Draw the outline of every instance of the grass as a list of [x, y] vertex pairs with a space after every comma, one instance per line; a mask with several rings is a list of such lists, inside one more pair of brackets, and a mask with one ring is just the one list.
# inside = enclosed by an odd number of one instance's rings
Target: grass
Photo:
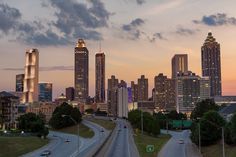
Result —
[[[137, 132], [134, 136], [134, 140], [136, 144], [138, 150], [141, 157], [157, 157], [158, 152], [159, 152], [164, 145], [170, 138], [172, 136], [168, 135], [164, 135], [162, 134], [157, 137], [155, 137], [148, 135], [144, 133], [143, 135], [139, 132], [141, 131], [137, 131]], [[151, 153], [146, 152], [146, 146], [149, 145], [154, 145], [154, 151], [155, 152]]]
[[[95, 135], [94, 134], [93, 130], [92, 130], [88, 127], [81, 123], [79, 126], [79, 135], [82, 137], [87, 138], [91, 138]], [[56, 130], [54, 131], [58, 131], [66, 133], [78, 135], [78, 127], [77, 125], [73, 125], [75, 126], [67, 127], [62, 129]]]
[[[221, 143], [217, 143], [217, 144], [205, 147], [202, 147], [202, 149], [203, 157], [222, 157], [222, 145]], [[226, 157], [236, 157], [236, 146], [230, 146], [226, 144], [225, 145], [225, 153]]]
[[88, 119], [88, 120], [97, 124], [103, 127], [108, 130], [113, 130], [115, 128], [116, 124], [112, 121], [105, 120], [101, 119], [97, 119], [91, 118], [92, 119]]
[[22, 155], [32, 151], [41, 147], [47, 144], [50, 141], [47, 139], [41, 139], [37, 137], [0, 137], [0, 157], [14, 157]]

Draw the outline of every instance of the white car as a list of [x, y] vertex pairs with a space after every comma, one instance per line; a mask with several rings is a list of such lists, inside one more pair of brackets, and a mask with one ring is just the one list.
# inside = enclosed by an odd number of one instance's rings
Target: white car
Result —
[[184, 140], [182, 139], [181, 139], [177, 142], [180, 144], [184, 144]]

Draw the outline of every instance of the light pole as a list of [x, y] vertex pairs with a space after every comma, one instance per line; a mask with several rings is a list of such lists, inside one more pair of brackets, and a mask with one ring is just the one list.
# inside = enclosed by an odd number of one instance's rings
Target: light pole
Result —
[[79, 138], [80, 140], [79, 135], [79, 124], [69, 115], [63, 115], [65, 114], [61, 115], [61, 117], [69, 117], [75, 124], [76, 126], [77, 124], [77, 129], [78, 135], [77, 133], [78, 139], [78, 149], [77, 147], [78, 153], [78, 157], [79, 155], [79, 149], [80, 143]]
[[[224, 139], [224, 127], [223, 126], [221, 127], [218, 125], [208, 120], [204, 119], [206, 121], [218, 128], [218, 129], [221, 128], [222, 134], [222, 157], [225, 157], [225, 152]], [[201, 138], [200, 135], [200, 121], [199, 124], [199, 147], [201, 147], [200, 142], [201, 141], [200, 138]], [[201, 118], [196, 118], [199, 119]]]
[[199, 141], [199, 151], [201, 155], [201, 135], [200, 126], [200, 122], [198, 123], [198, 127]]
[[143, 109], [142, 111], [143, 107], [143, 103], [142, 105], [143, 102], [141, 102], [141, 126], [142, 136], [143, 134]]

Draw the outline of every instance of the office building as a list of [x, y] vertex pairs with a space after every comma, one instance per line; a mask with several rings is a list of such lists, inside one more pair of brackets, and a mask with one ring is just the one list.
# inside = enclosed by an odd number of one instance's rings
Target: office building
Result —
[[105, 102], [105, 54], [103, 53], [97, 53], [95, 57], [95, 67], [96, 71], [94, 72], [96, 73], [95, 75], [96, 79], [95, 77], [96, 84], [95, 95], [95, 101], [101, 103]]
[[178, 73], [187, 72], [188, 70], [188, 58], [187, 54], [176, 54], [172, 59], [172, 79], [175, 79], [176, 78]]
[[207, 37], [202, 47], [201, 48], [201, 58], [202, 72], [202, 76], [206, 76], [209, 77], [210, 83], [210, 89], [211, 87], [210, 93], [211, 97], [217, 96], [221, 96], [222, 95], [222, 91], [221, 72], [221, 62], [220, 45], [212, 35], [212, 34], [213, 33], [209, 32]]
[[132, 97], [134, 102], [137, 102], [138, 100], [138, 84], [135, 84], [134, 81], [131, 81]]
[[159, 75], [154, 78], [154, 84], [155, 86], [154, 91], [153, 98], [155, 105], [158, 109], [159, 110], [163, 111], [164, 110], [168, 110], [168, 111], [177, 109], [176, 108], [175, 104], [175, 83], [174, 79], [167, 78], [167, 76], [166, 76], [161, 73]]
[[23, 92], [24, 90], [24, 76], [25, 78], [24, 74], [20, 74], [16, 75], [16, 90], [14, 91], [19, 92]]
[[52, 100], [52, 87], [53, 89], [52, 83], [39, 83], [39, 101], [42, 102], [51, 102]]
[[69, 87], [67, 88], [66, 89], [66, 99], [70, 101], [73, 101], [74, 99], [74, 92], [75, 92], [73, 87]]
[[19, 105], [19, 98], [7, 92], [3, 91], [4, 92], [0, 92], [0, 114], [1, 118], [0, 127], [1, 130], [6, 130], [14, 128], [16, 128], [17, 110], [17, 105]]
[[141, 74], [141, 78], [138, 79], [138, 101], [147, 101], [148, 99], [148, 79], [144, 77], [146, 76], [142, 75]]
[[211, 98], [210, 97], [210, 82], [209, 77], [202, 77], [200, 80], [200, 99], [203, 100]]
[[75, 99], [76, 100], [82, 103], [85, 103], [89, 93], [89, 52], [87, 48], [83, 39], [79, 39], [75, 48], [75, 60], [74, 77]]
[[31, 49], [26, 51], [26, 57], [25, 55], [26, 60], [25, 69], [24, 86], [23, 102], [26, 103], [30, 103], [37, 102], [38, 100], [38, 87], [39, 69], [39, 51], [36, 49]]
[[114, 77], [116, 76], [112, 75], [110, 79], [108, 79], [108, 86], [107, 97], [108, 109], [108, 113], [114, 116], [117, 116], [117, 90], [119, 82], [119, 80]]
[[119, 87], [117, 90], [117, 95], [118, 99], [117, 103], [118, 107], [118, 117], [124, 118], [122, 117], [128, 118], [128, 91], [126, 87]]

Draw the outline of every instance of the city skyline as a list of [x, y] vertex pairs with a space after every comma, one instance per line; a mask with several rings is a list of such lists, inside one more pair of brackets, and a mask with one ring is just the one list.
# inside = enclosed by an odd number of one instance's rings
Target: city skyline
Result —
[[[211, 10], [206, 5], [202, 5], [202, 1], [197, 2], [180, 0], [174, 2], [168, 1], [164, 2], [148, 1], [140, 6], [134, 1], [128, 1], [110, 2], [100, 1], [103, 5], [103, 9], [110, 13], [108, 18], [101, 18], [99, 21], [100, 28], [95, 26], [94, 31], [98, 32], [103, 36], [102, 45], [102, 50], [106, 55], [106, 61], [109, 66], [106, 70], [106, 81], [111, 75], [115, 75], [119, 80], [125, 80], [126, 82], [135, 81], [136, 84], [138, 79], [142, 74], [149, 79], [149, 97], [154, 86], [154, 78], [157, 74], [162, 73], [170, 78], [171, 70], [171, 58], [176, 54], [188, 54], [189, 64], [189, 69], [201, 77], [201, 47], [206, 37], [209, 30], [212, 30], [213, 35], [221, 45], [221, 61], [223, 95], [236, 95], [236, 74], [230, 71], [235, 57], [236, 46], [233, 45], [236, 37], [235, 25], [233, 21], [236, 14], [233, 8], [234, 1], [211, 3]], [[24, 50], [34, 47], [40, 50], [40, 81], [52, 82], [54, 86], [54, 98], [63, 93], [65, 88], [73, 85], [73, 49], [78, 39], [85, 37], [86, 44], [90, 52], [89, 57], [90, 68], [89, 73], [89, 95], [95, 96], [95, 63], [94, 58], [95, 54], [98, 50], [99, 40], [89, 38], [80, 34], [73, 38], [73, 43], [65, 44], [56, 40], [54, 45], [49, 41], [45, 39], [48, 45], [36, 43], [25, 43], [21, 40], [11, 34], [13, 28], [8, 30], [2, 25], [0, 26], [1, 36], [0, 42], [1, 48], [1, 58], [0, 73], [7, 79], [1, 80], [0, 85], [1, 90], [14, 91], [15, 85], [15, 74], [23, 73], [24, 63]], [[16, 21], [19, 25], [19, 19], [23, 19], [25, 25], [21, 23], [21, 26], [26, 26], [26, 21], [33, 25], [33, 21], [41, 18], [45, 18], [45, 13], [39, 14], [27, 14], [31, 9], [24, 9], [33, 4], [38, 7], [39, 12], [48, 9], [50, 13], [46, 21], [58, 20], [54, 13], [55, 7], [60, 7], [56, 3], [47, 5], [45, 9], [42, 5], [35, 5], [42, 2], [31, 2], [24, 0], [27, 4], [25, 6], [11, 0], [7, 1], [4, 0], [0, 7], [12, 10], [14, 8], [19, 11], [21, 15]], [[181, 14], [181, 17], [174, 15], [178, 12], [188, 11], [189, 9], [194, 11], [188, 15]], [[129, 8], [133, 8], [134, 13], [124, 18], [123, 15], [129, 11]], [[144, 32], [139, 37], [134, 40], [131, 38], [138, 32]], [[143, 15], [139, 14], [140, 10], [144, 10], [153, 6]], [[176, 16], [176, 20], [166, 21], [169, 17]], [[69, 14], [64, 8], [59, 8], [61, 12]], [[91, 2], [83, 2], [90, 4], [86, 4], [87, 8], [91, 6]], [[109, 27], [103, 26], [104, 19]], [[81, 4], [81, 1], [72, 1], [76, 4]], [[218, 10], [218, 6], [223, 6], [222, 10]], [[210, 3], [210, 1], [204, 1], [204, 3]], [[119, 38], [117, 34], [124, 36]], [[32, 42], [36, 39], [32, 37]], [[155, 33], [155, 37], [151, 36]], [[10, 13], [7, 17], [11, 16]], [[128, 5], [128, 7], [123, 6]], [[22, 30], [17, 31], [22, 32]]]

